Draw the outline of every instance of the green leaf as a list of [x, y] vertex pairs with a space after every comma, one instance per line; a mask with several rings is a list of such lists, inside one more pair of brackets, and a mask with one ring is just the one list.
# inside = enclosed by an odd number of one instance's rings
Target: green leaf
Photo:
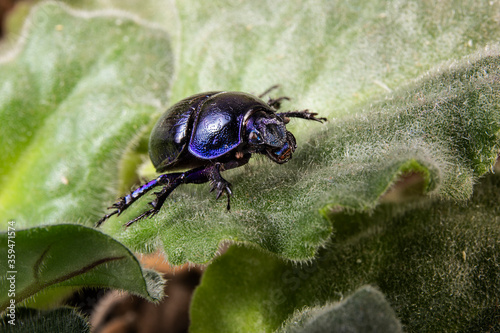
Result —
[[381, 205], [371, 213], [340, 212], [332, 215], [337, 232], [313, 262], [299, 265], [278, 258], [272, 254], [249, 247], [233, 246], [208, 267], [194, 296], [191, 307], [192, 331], [232, 332], [237, 331], [275, 331], [298, 310], [339, 301], [362, 286], [368, 284], [375, 286], [383, 293], [407, 332], [493, 331], [499, 326], [498, 307], [500, 290], [500, 227], [498, 223], [500, 194], [500, 176], [491, 174], [482, 178], [475, 187], [472, 199], [468, 202], [445, 201], [424, 204], [404, 210], [398, 205]]
[[69, 286], [108, 287], [125, 290], [156, 302], [163, 297], [163, 280], [159, 274], [151, 271], [142, 271], [140, 264], [131, 252], [118, 242], [94, 229], [77, 225], [56, 225], [19, 230], [15, 227], [9, 228], [9, 233], [0, 233], [0, 256], [5, 259], [0, 262], [0, 270], [8, 273], [0, 282], [0, 311], [6, 310], [13, 300], [18, 303], [40, 292], [59, 288], [63, 290]]
[[[145, 198], [118, 219], [109, 220], [104, 228], [140, 252], [164, 248], [171, 262], [205, 262], [213, 258], [221, 242], [240, 241], [302, 263], [300, 267], [253, 249], [257, 254], [240, 251], [213, 282], [236, 273], [224, 294], [209, 293], [202, 320], [198, 314], [193, 325], [216, 318], [223, 327], [257, 326], [274, 331], [299, 308], [337, 301], [366, 283], [378, 285], [409, 331], [492, 331], [498, 327], [498, 259], [497, 186], [483, 196], [479, 186], [470, 205], [461, 201], [473, 194], [473, 183], [490, 168], [498, 152], [499, 1], [311, 1], [306, 3], [266, 1], [239, 2], [216, 0], [207, 4], [197, 1], [144, 1], [96, 0], [67, 2], [89, 9], [119, 8], [135, 12], [142, 20], [117, 10], [93, 13], [72, 11], [57, 3], [38, 5], [20, 35], [21, 45], [0, 60], [0, 224], [5, 230], [9, 218], [23, 226], [68, 221], [92, 224], [117, 197], [124, 194], [137, 179], [137, 161], [147, 160], [144, 147], [151, 126], [165, 108], [183, 97], [205, 90], [238, 90], [259, 93], [277, 82], [283, 86], [278, 93], [294, 98], [285, 109], [310, 109], [330, 119], [328, 126], [297, 121], [287, 125], [297, 138], [298, 148], [292, 161], [280, 167], [262, 159], [224, 176], [233, 183], [233, 210], [229, 213], [208, 192], [209, 185], [187, 186], [176, 190], [156, 219], [142, 221], [125, 230], [120, 224], [142, 212], [151, 198]], [[329, 241], [331, 225], [324, 216], [335, 223], [336, 235]], [[380, 202], [405, 202], [409, 205], [380, 206]], [[412, 201], [423, 196], [436, 200], [418, 204]], [[220, 298], [233, 307], [220, 311]], [[411, 193], [406, 181], [417, 179]], [[322, 245], [318, 262], [311, 259]], [[259, 276], [261, 270], [276, 278]]]
[[[227, 174], [226, 178], [233, 183], [232, 213], [225, 213], [223, 203], [216, 203], [207, 186], [193, 186], [176, 190], [158, 216], [148, 221], [142, 221], [125, 231], [120, 225], [144, 211], [151, 196], [117, 220], [109, 221], [105, 229], [136, 250], [164, 248], [171, 263], [178, 264], [186, 261], [205, 262], [211, 259], [221, 243], [229, 240], [255, 243], [264, 248], [294, 260], [310, 259], [330, 234], [330, 226], [317, 211], [327, 214], [330, 209], [374, 209], [381, 196], [402, 176], [417, 172], [423, 179], [422, 192], [438, 198], [466, 199], [470, 195], [474, 179], [490, 167], [497, 155], [498, 53], [496, 48], [482, 49], [487, 42], [499, 40], [500, 30], [493, 18], [499, 4], [478, 4], [469, 2], [458, 11], [452, 2], [442, 2], [438, 5], [412, 2], [392, 6], [383, 2], [358, 3], [346, 2], [317, 2], [309, 4], [254, 2], [239, 6], [222, 0], [207, 6], [195, 2], [183, 1], [176, 6], [183, 24], [182, 34], [174, 39], [180, 53], [178, 71], [172, 93], [174, 100], [202, 90], [227, 89], [260, 92], [272, 84], [280, 83], [284, 86], [279, 93], [295, 98], [289, 108], [309, 108], [332, 119], [328, 126], [297, 121], [290, 126], [298, 141], [298, 149], [291, 162], [279, 167], [267, 161], [255, 161], [248, 166]], [[456, 59], [469, 54], [463, 59], [436, 67], [416, 82], [410, 83], [375, 104], [373, 98], [383, 99], [383, 94], [448, 59]], [[162, 24], [162, 19], [141, 10], [143, 15]], [[477, 29], [485, 31], [484, 35], [477, 34]]]
[[340, 332], [360, 332], [358, 333], [380, 332], [393, 333], [402, 332], [401, 325], [395, 315], [382, 293], [369, 286], [365, 286], [356, 291], [355, 293], [339, 303], [326, 305], [321, 307], [307, 308], [297, 312], [289, 319], [279, 332], [293, 332], [297, 333], [302, 332]]
[[108, 203], [117, 194], [113, 189], [119, 182], [116, 176], [125, 167], [120, 165], [125, 152], [132, 150], [137, 146], [141, 135], [156, 118], [165, 102], [172, 77], [172, 54], [168, 35], [159, 29], [119, 12], [101, 12], [91, 13], [74, 11], [59, 3], [45, 3], [36, 7], [30, 15], [22, 32], [18, 48], [0, 59], [0, 142], [0, 186], [0, 227], [6, 230], [7, 220], [16, 220], [19, 227], [66, 222], [79, 222], [94, 225]]
[[[7, 148], [0, 204], [0, 220], [11, 218], [25, 224], [77, 221], [92, 224], [117, 197], [124, 194], [138, 178], [134, 172], [152, 124], [164, 106], [168, 90], [173, 101], [204, 90], [240, 90], [258, 93], [277, 82], [283, 85], [280, 92], [295, 99], [285, 107], [293, 109], [309, 108], [330, 119], [329, 125], [296, 121], [288, 126], [299, 142], [292, 162], [279, 166], [258, 158], [249, 165], [225, 174], [233, 184], [232, 212], [224, 212], [224, 204], [216, 202], [207, 185], [185, 186], [175, 191], [156, 218], [144, 220], [125, 230], [121, 224], [143, 212], [152, 196], [146, 197], [118, 218], [108, 221], [103, 229], [141, 253], [163, 247], [171, 263], [211, 261], [222, 242], [249, 242], [294, 261], [310, 260], [330, 236], [332, 228], [325, 216], [340, 209], [370, 210], [377, 206], [389, 189], [401, 179], [413, 174], [421, 178], [419, 193], [438, 199], [463, 199], [469, 197], [475, 179], [490, 168], [498, 152], [498, 45], [500, 28], [496, 21], [500, 4], [493, 2], [484, 3], [443, 1], [438, 4], [413, 1], [395, 4], [385, 2], [319, 1], [306, 4], [257, 1], [240, 5], [220, 0], [207, 6], [194, 0], [177, 3], [150, 2], [138, 9], [136, 2], [78, 2], [91, 8], [114, 7], [137, 10], [143, 19], [168, 29], [172, 39], [157, 29], [137, 23], [122, 12], [113, 17], [72, 11], [72, 16], [55, 4], [42, 5], [29, 19], [44, 28], [26, 30], [26, 45], [11, 63], [2, 63], [0, 73], [18, 86], [30, 86], [22, 91], [33, 98], [6, 98], [39, 107], [34, 117], [21, 116], [27, 107], [0, 106], [0, 119], [9, 119], [5, 138], [15, 143]], [[56, 48], [62, 30], [68, 33], [63, 44], [76, 47]], [[121, 66], [114, 73], [121, 81], [107, 74], [107, 68]], [[35, 67], [32, 80], [22, 71]], [[62, 70], [46, 73], [51, 80], [41, 78], [50, 67]], [[88, 48], [88, 40], [103, 40]], [[130, 85], [122, 83], [124, 77], [131, 79]], [[5, 90], [7, 96], [20, 89]], [[22, 124], [32, 118], [31, 126]], [[66, 87], [76, 87], [69, 94]]]
[[135, 250], [152, 249], [159, 243], [165, 248], [171, 262], [177, 264], [187, 261], [206, 262], [217, 252], [218, 245], [225, 240], [249, 242], [290, 259], [303, 260], [311, 258], [317, 249], [324, 244], [330, 233], [330, 225], [324, 217], [331, 211], [343, 209], [364, 211], [376, 208], [380, 198], [404, 175], [415, 173], [423, 178], [422, 192], [436, 198], [463, 200], [472, 195], [472, 185], [477, 177], [487, 172], [495, 162], [498, 150], [500, 83], [500, 60], [498, 49], [477, 54], [436, 69], [411, 85], [395, 92], [385, 100], [371, 105], [364, 116], [344, 119], [320, 128], [318, 133], [303, 141], [292, 161], [282, 166], [271, 166], [263, 162], [257, 162], [228, 174], [234, 183], [231, 213], [224, 212], [224, 205], [216, 204], [204, 186], [188, 187], [187, 191], [174, 193], [158, 216], [150, 220], [141, 221], [126, 230], [120, 225], [146, 209], [145, 201], [120, 216], [120, 224], [111, 219], [105, 228]]
[[27, 332], [34, 333], [44, 333], [48, 332], [69, 333], [79, 332], [83, 333], [90, 332], [90, 327], [84, 318], [74, 310], [69, 308], [61, 308], [50, 311], [37, 311], [32, 309], [18, 308], [16, 312], [14, 321], [15, 325], [9, 324], [10, 319], [8, 316], [4, 316], [0, 322], [0, 328], [2, 332], [9, 333], [23, 333]]

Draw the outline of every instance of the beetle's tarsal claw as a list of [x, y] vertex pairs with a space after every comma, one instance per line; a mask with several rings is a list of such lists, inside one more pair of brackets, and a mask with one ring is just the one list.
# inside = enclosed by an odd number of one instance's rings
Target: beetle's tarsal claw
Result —
[[100, 219], [95, 225], [96, 229], [97, 228], [104, 222], [112, 216], [116, 214], [118, 214], [118, 216], [121, 212], [117, 210], [109, 214], [107, 214]]
[[304, 119], [312, 120], [317, 121], [321, 123], [327, 121], [327, 119], [323, 117], [315, 117], [319, 114], [315, 112], [310, 112], [310, 111], [306, 109], [307, 110], [300, 111], [303, 113], [304, 117]]
[[223, 165], [216, 163], [209, 172], [210, 181], [212, 186], [211, 187], [211, 192], [215, 190], [217, 190], [216, 200], [220, 198], [224, 192], [226, 193], [228, 197], [230, 197], [232, 193], [230, 188], [231, 184], [220, 175], [221, 167], [224, 171]]
[[225, 192], [227, 196], [227, 210], [230, 210], [230, 199], [232, 195], [232, 192], [229, 186], [230, 184], [227, 182], [226, 181], [227, 185], [221, 189], [218, 189], [216, 197], [216, 200], [218, 200], [222, 195]]
[[231, 184], [225, 180], [221, 177], [220, 180], [214, 181], [212, 183], [212, 187], [210, 191], [212, 192], [217, 189], [216, 200], [218, 200], [222, 195], [222, 194], [226, 193], [229, 202], [232, 192], [230, 188]]
[[107, 209], [115, 209], [114, 211], [110, 213], [103, 216], [95, 225], [96, 229], [98, 227], [104, 222], [114, 215], [115, 215], [119, 216], [127, 207], [127, 205], [123, 197], [116, 202], [111, 205], [112, 206], [107, 207]]
[[232, 192], [229, 187], [227, 189], [226, 187], [227, 195], [227, 210], [230, 211], [230, 201], [232, 194]]
[[154, 208], [153, 208], [149, 210], [140, 215], [132, 220], [131, 220], [124, 224], [124, 227], [128, 227], [132, 224], [143, 218], [150, 217], [151, 217], [157, 213], [158, 211]]

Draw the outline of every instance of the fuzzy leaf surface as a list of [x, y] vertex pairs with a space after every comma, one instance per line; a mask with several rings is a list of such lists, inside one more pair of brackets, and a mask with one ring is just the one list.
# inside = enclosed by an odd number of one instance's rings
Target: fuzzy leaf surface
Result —
[[92, 225], [97, 221], [108, 201], [115, 196], [114, 188], [119, 186], [118, 176], [126, 168], [121, 162], [125, 153], [140, 143], [139, 135], [158, 115], [165, 102], [172, 76], [172, 56], [169, 37], [166, 32], [119, 12], [83, 12], [71, 10], [62, 4], [48, 2], [35, 7], [20, 34], [18, 47], [0, 59], [0, 162], [0, 227], [5, 230], [9, 220], [15, 220], [19, 228], [43, 224], [77, 222]]
[[341, 302], [312, 308], [306, 308], [296, 312], [283, 326], [279, 332], [284, 333], [319, 333], [323, 332], [344, 333], [350, 332], [355, 333], [375, 333], [379, 332], [394, 333], [402, 333], [402, 328], [392, 309], [382, 293], [374, 288], [369, 286], [364, 286], [355, 291], [356, 292]]
[[[478, 332], [495, 331], [499, 329], [498, 305], [500, 292], [500, 227], [499, 222], [500, 176], [491, 174], [481, 179], [474, 189], [474, 194], [469, 202], [443, 201], [401, 210], [400, 205], [381, 205], [370, 214], [346, 212], [331, 214], [337, 233], [313, 261], [307, 264], [297, 265], [257, 249], [234, 245], [208, 267], [194, 296], [191, 309], [192, 331], [232, 332], [242, 330], [273, 332], [281, 327], [283, 322], [293, 322], [294, 311], [340, 301], [366, 284], [378, 287], [393, 309], [405, 332], [442, 332], [459, 331]], [[356, 317], [359, 308], [348, 316]]]
[[[258, 1], [237, 6], [228, 1], [216, 1], [208, 7], [197, 2], [149, 2], [143, 11], [131, 2], [108, 2], [74, 3], [85, 8], [117, 7], [137, 11], [143, 20], [165, 27], [171, 37], [153, 27], [141, 25], [123, 13], [113, 13], [119, 17], [68, 11], [59, 4], [41, 5], [29, 19], [44, 29], [26, 29], [25, 42], [13, 60], [1, 64], [10, 85], [27, 86], [30, 98], [10, 96], [20, 89], [4, 89], [7, 102], [0, 113], [6, 127], [5, 159], [0, 197], [0, 222], [13, 218], [23, 224], [52, 223], [74, 221], [93, 224], [110, 204], [140, 178], [134, 171], [144, 158], [149, 129], [162, 111], [169, 91], [173, 101], [204, 90], [239, 90], [258, 93], [279, 82], [283, 88], [275, 93], [295, 98], [283, 108], [298, 109], [309, 108], [331, 120], [327, 125], [297, 120], [288, 126], [298, 140], [298, 148], [291, 162], [280, 166], [259, 158], [247, 166], [224, 174], [233, 185], [232, 211], [227, 213], [208, 191], [209, 185], [185, 186], [176, 190], [158, 215], [124, 230], [122, 224], [143, 212], [154, 197], [146, 197], [117, 218], [109, 220], [103, 228], [136, 251], [149, 252], [162, 247], [171, 263], [206, 262], [212, 259], [223, 241], [250, 242], [290, 260], [308, 261], [327, 240], [333, 228], [325, 216], [339, 209], [363, 211], [377, 207], [381, 196], [402, 177], [414, 174], [421, 178], [418, 194], [434, 198], [462, 200], [470, 196], [475, 179], [491, 167], [498, 153], [498, 43], [500, 29], [496, 21], [499, 3], [454, 2], [426, 3], [411, 1], [400, 3], [374, 2], [320, 1], [303, 4]], [[20, 116], [25, 110], [42, 110], [33, 116]], [[27, 68], [40, 68], [27, 80]], [[91, 48], [88, 40], [107, 39]], [[10, 107], [22, 101], [34, 106]], [[43, 72], [55, 67], [61, 71]]]
[[419, 191], [431, 198], [465, 200], [472, 194], [472, 186], [476, 178], [490, 170], [496, 159], [499, 145], [500, 113], [498, 107], [500, 99], [500, 59], [498, 50], [494, 49], [470, 56], [430, 72], [414, 83], [395, 92], [385, 100], [371, 105], [359, 116], [346, 118], [327, 125], [318, 125], [318, 132], [302, 142], [292, 160], [285, 165], [277, 166], [262, 160], [229, 173], [228, 178], [234, 183], [231, 212], [226, 212], [223, 204], [216, 203], [205, 185], [186, 186], [187, 190], [174, 193], [166, 203], [165, 208], [153, 219], [139, 222], [126, 230], [120, 225], [147, 209], [146, 201], [121, 215], [117, 224], [113, 219], [104, 227], [134, 249], [155, 248], [156, 244], [162, 244], [173, 263], [181, 263], [186, 261], [205, 262], [211, 259], [216, 252], [220, 242], [227, 240], [250, 242], [289, 259], [300, 260], [310, 259], [330, 234], [331, 226], [327, 219], [329, 212], [341, 209], [367, 211], [375, 208], [381, 198], [402, 175], [417, 174], [422, 179]]
[[64, 333], [73, 333], [75, 332], [86, 333], [90, 332], [90, 327], [84, 317], [71, 308], [61, 308], [49, 311], [39, 311], [32, 309], [20, 308], [16, 310], [16, 317], [14, 321], [15, 325], [9, 324], [10, 317], [4, 317], [0, 318], [0, 328], [2, 332], [9, 333], [26, 333], [24, 332], [37, 333], [55, 332]]

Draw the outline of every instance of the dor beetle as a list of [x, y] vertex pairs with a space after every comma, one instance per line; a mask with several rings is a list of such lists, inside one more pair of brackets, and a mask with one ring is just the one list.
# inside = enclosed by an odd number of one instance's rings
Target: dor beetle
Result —
[[285, 129], [290, 117], [300, 118], [322, 122], [326, 120], [307, 110], [276, 113], [284, 99], [288, 101], [289, 97], [281, 97], [264, 102], [261, 98], [278, 86], [273, 86], [257, 97], [247, 93], [219, 91], [200, 93], [184, 99], [170, 107], [160, 118], [152, 130], [149, 142], [149, 156], [158, 173], [183, 169], [189, 171], [163, 174], [136, 189], [129, 194], [121, 198], [109, 208], [115, 210], [100, 219], [95, 226], [98, 226], [114, 214], [119, 215], [138, 199], [157, 186], [163, 186], [161, 190], [154, 193], [156, 197], [150, 204], [152, 208], [126, 223], [126, 227], [145, 217], [152, 216], [158, 212], [171, 192], [180, 184], [211, 182], [211, 191], [217, 190], [217, 199], [225, 192], [227, 196], [227, 209], [230, 209], [231, 184], [219, 174], [223, 171], [247, 164], [253, 153], [264, 154], [273, 161], [280, 164], [288, 162], [296, 148], [296, 141], [292, 133]]

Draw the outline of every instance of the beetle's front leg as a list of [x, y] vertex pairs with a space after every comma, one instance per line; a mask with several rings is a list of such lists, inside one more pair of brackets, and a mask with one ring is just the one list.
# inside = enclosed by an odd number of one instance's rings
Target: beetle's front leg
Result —
[[212, 186], [210, 192], [217, 190], [216, 199], [219, 199], [225, 191], [227, 198], [227, 209], [230, 210], [230, 198], [232, 194], [230, 183], [222, 177], [221, 172], [241, 166], [249, 162], [251, 154], [243, 154], [229, 162], [223, 163], [217, 162], [205, 168], [188, 171], [184, 173], [185, 177], [182, 183], [204, 183], [210, 181]]
[[315, 117], [319, 114], [318, 113], [312, 112], [306, 109], [307, 110], [297, 111], [291, 111], [279, 113], [276, 114], [281, 117], [285, 123], [288, 123], [290, 117], [298, 118], [317, 121], [323, 123], [321, 122], [327, 121], [327, 119], [323, 117]]

